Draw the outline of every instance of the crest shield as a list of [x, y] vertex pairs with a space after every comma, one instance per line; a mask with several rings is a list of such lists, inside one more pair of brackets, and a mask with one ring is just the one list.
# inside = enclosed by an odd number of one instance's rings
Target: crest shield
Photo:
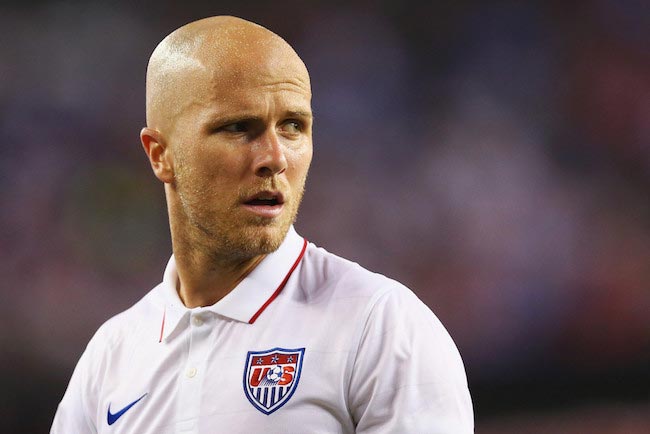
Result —
[[284, 405], [291, 397], [297, 388], [300, 376], [305, 348], [293, 349], [286, 349], [277, 347], [266, 351], [248, 351], [244, 372], [243, 384], [245, 394], [252, 405], [264, 414], [269, 415]]

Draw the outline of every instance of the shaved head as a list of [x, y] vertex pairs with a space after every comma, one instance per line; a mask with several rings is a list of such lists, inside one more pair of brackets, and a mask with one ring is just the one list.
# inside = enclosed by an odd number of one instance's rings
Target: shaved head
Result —
[[[303, 87], [310, 88], [309, 77], [306, 67], [292, 47], [278, 35], [257, 24], [233, 16], [215, 16], [195, 21], [179, 28], [162, 40], [151, 55], [147, 69], [146, 88], [146, 118], [148, 127], [156, 129], [164, 134], [170, 134], [174, 129], [178, 116], [191, 105], [198, 103], [196, 96], [220, 98], [213, 90], [215, 83], [236, 86], [255, 75], [274, 75], [279, 69], [286, 74], [292, 74]], [[223, 85], [218, 89], [223, 92]]]

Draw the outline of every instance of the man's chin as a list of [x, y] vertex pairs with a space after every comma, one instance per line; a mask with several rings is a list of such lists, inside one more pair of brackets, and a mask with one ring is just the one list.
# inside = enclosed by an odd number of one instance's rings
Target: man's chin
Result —
[[277, 250], [284, 240], [291, 225], [285, 224], [282, 225], [270, 224], [265, 225], [254, 225], [243, 228], [242, 239], [243, 249], [248, 255], [255, 256], [269, 254]]

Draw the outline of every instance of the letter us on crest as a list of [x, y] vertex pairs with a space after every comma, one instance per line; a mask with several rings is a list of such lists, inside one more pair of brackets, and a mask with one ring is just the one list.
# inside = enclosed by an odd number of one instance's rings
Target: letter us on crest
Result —
[[293, 349], [288, 349], [276, 347], [266, 351], [248, 351], [244, 372], [243, 384], [245, 395], [254, 407], [263, 413], [269, 415], [287, 403], [294, 393], [298, 385], [304, 356], [305, 348]]

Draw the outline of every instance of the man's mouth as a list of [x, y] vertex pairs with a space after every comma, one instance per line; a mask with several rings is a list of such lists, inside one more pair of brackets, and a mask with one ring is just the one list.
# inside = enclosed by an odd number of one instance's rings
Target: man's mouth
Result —
[[262, 217], [272, 218], [278, 216], [282, 210], [284, 202], [284, 198], [283, 193], [271, 191], [262, 191], [264, 192], [259, 192], [250, 196], [243, 201], [244, 208]]
[[264, 191], [255, 194], [246, 199], [244, 203], [248, 205], [253, 205], [270, 206], [281, 205], [285, 202], [282, 193], [278, 192]]

